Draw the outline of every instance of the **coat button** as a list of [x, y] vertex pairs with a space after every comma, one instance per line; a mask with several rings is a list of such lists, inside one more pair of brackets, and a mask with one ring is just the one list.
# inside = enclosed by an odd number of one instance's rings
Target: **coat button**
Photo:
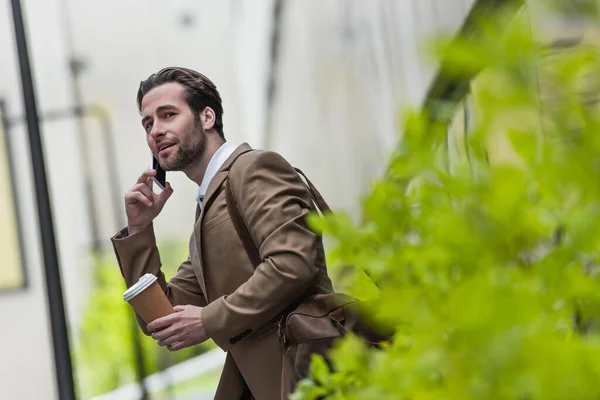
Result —
[[236, 342], [235, 338], [231, 338], [229, 341], [230, 344], [235, 344]]

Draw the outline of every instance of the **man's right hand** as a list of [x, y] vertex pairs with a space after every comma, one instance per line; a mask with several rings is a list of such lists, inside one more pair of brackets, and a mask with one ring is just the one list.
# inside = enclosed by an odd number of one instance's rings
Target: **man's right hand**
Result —
[[157, 173], [152, 168], [144, 172], [138, 179], [136, 184], [125, 194], [125, 205], [128, 222], [128, 234], [132, 235], [142, 230], [147, 228], [161, 211], [164, 205], [173, 192], [173, 190], [167, 181], [165, 188], [160, 194], [155, 194], [152, 189], [153, 182], [152, 177]]

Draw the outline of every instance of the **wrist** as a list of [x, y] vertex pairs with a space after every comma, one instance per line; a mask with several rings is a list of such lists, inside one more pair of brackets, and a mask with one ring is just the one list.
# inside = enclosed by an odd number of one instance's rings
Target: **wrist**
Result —
[[128, 235], [129, 236], [133, 236], [133, 235], [146, 229], [151, 225], [149, 224], [144, 226], [128, 225], [127, 229]]

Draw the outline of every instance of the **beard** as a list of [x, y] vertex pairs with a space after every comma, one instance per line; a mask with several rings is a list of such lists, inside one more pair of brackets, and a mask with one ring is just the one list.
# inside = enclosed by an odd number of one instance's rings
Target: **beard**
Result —
[[182, 140], [179, 141], [177, 151], [171, 158], [160, 163], [162, 168], [166, 171], [181, 171], [191, 164], [195, 161], [201, 159], [206, 147], [206, 138], [205, 133], [200, 123], [199, 119], [196, 119], [193, 127], [184, 135]]

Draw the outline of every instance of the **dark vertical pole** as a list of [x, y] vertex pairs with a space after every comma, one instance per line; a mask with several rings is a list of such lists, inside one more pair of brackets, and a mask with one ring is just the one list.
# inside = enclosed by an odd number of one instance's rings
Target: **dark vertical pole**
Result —
[[[93, 106], [86, 108], [77, 106], [62, 110], [50, 110], [39, 117], [41, 121], [53, 121], [74, 116], [80, 119], [88, 115], [95, 117], [101, 125], [105, 159], [104, 161], [109, 173], [109, 189], [113, 212], [115, 230], [119, 229], [126, 224], [126, 218], [123, 211], [123, 203], [118, 184], [119, 176], [115, 157], [116, 149], [110, 116], [104, 109], [98, 106]], [[145, 358], [140, 330], [134, 317], [132, 315], [130, 326], [136, 375], [141, 389], [141, 395], [140, 400], [148, 400], [150, 396], [144, 378], [146, 377]], [[10, 128], [13, 124], [27, 121], [21, 116], [8, 119], [4, 100], [0, 97], [0, 119], [8, 140]], [[15, 200], [17, 207], [19, 202]]]
[[75, 400], [75, 393], [68, 333], [63, 298], [57, 249], [47, 181], [39, 125], [36, 102], [21, 5], [19, 0], [11, 0], [16, 44], [18, 53], [23, 95], [28, 128], [33, 174], [36, 193], [39, 223], [44, 261], [48, 303], [51, 325], [54, 355], [59, 400]]

